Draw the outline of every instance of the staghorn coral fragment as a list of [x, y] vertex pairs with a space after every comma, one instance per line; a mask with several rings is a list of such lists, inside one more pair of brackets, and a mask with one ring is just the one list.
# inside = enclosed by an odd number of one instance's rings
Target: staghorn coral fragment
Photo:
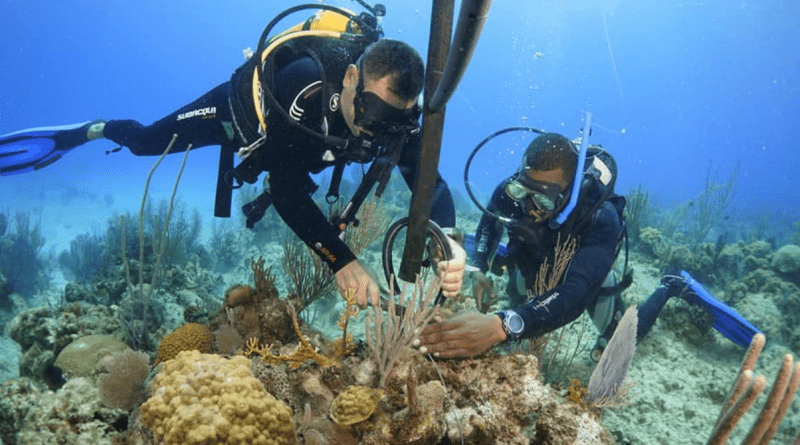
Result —
[[299, 343], [295, 350], [290, 354], [286, 356], [272, 354], [270, 345], [264, 346], [258, 346], [258, 338], [250, 338], [246, 343], [245, 355], [249, 357], [255, 354], [260, 355], [265, 363], [275, 365], [281, 362], [287, 362], [291, 369], [296, 369], [300, 367], [305, 360], [312, 360], [324, 367], [337, 365], [339, 362], [335, 359], [327, 357], [319, 353], [315, 347], [311, 344], [307, 338], [302, 336], [296, 314], [290, 305], [286, 308], [289, 309], [293, 324], [293, 328], [295, 333], [299, 339]]

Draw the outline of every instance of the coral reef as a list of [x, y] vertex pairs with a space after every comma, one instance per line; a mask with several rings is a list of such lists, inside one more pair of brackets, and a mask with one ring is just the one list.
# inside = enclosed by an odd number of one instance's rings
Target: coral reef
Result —
[[56, 358], [67, 345], [79, 337], [96, 334], [112, 334], [121, 328], [114, 308], [77, 303], [72, 303], [57, 312], [49, 308], [35, 308], [20, 313], [13, 319], [9, 329], [9, 337], [20, 345], [22, 354], [19, 364], [20, 376], [30, 377], [35, 380], [53, 386], [58, 384], [58, 376], [53, 376], [52, 369]]
[[239, 356], [228, 360], [215, 355], [203, 354], [196, 351], [183, 351], [175, 358], [164, 363], [163, 369], [154, 379], [151, 390], [152, 395], [141, 407], [141, 421], [155, 432], [156, 436], [166, 445], [218, 443], [277, 445], [295, 443], [295, 427], [288, 407], [264, 391], [261, 385], [251, 372], [249, 359]]
[[110, 407], [122, 409], [128, 411], [137, 406], [144, 400], [144, 383], [150, 371], [150, 357], [145, 353], [126, 349], [126, 350], [104, 359], [100, 364], [106, 373], [99, 375], [97, 383], [99, 394], [103, 402]]
[[330, 412], [331, 418], [339, 425], [346, 426], [365, 421], [374, 413], [383, 394], [382, 390], [356, 385], [349, 387], [343, 392], [338, 395], [333, 401]]
[[778, 272], [797, 278], [798, 272], [800, 269], [800, 246], [789, 244], [791, 245], [786, 245], [777, 250], [772, 257], [771, 263], [771, 267]]
[[204, 353], [211, 353], [214, 339], [213, 335], [207, 326], [195, 323], [189, 323], [180, 327], [171, 333], [162, 338], [156, 357], [155, 365], [177, 357], [180, 352], [189, 351], [198, 351]]
[[264, 268], [265, 262], [263, 258], [251, 261], [251, 267], [256, 291], [254, 296], [236, 306], [226, 308], [233, 309], [233, 324], [239, 334], [245, 339], [256, 338], [259, 344], [278, 346], [297, 340], [297, 335], [293, 325], [292, 315], [295, 311], [293, 304], [295, 300], [279, 298], [279, 294], [275, 284], [275, 277], [272, 273], [270, 268]]
[[120, 438], [127, 422], [125, 413], [120, 410], [108, 408], [101, 404], [97, 388], [89, 378], [82, 377], [71, 380], [56, 392], [45, 390], [29, 379], [24, 378], [7, 380], [0, 385], [0, 437], [6, 445], [23, 444], [87, 444], [110, 445]]
[[129, 346], [110, 335], [89, 335], [75, 340], [65, 347], [58, 355], [55, 361], [55, 365], [61, 369], [67, 376], [87, 377], [92, 375], [99, 362], [107, 356], [127, 350]]

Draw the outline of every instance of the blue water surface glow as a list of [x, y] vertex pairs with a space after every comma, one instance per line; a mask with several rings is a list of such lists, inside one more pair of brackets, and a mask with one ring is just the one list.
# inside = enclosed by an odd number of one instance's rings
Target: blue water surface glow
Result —
[[[710, 168], [721, 183], [739, 166], [738, 187], [728, 217], [745, 221], [768, 212], [774, 227], [788, 227], [800, 218], [800, 157], [796, 135], [800, 122], [800, 3], [792, 1], [708, 2], [567, 1], [495, 1], [470, 66], [448, 107], [440, 170], [454, 189], [462, 189], [463, 167], [470, 149], [491, 132], [510, 126], [534, 126], [576, 137], [585, 112], [591, 112], [595, 125], [591, 141], [602, 144], [616, 156], [620, 171], [618, 191], [624, 193], [641, 184], [656, 203], [667, 208], [692, 199], [702, 191]], [[187, 0], [120, 2], [89, 0], [66, 2], [34, 0], [0, 2], [0, 134], [37, 126], [66, 124], [99, 118], [133, 118], [149, 124], [226, 80], [243, 59], [242, 50], [255, 47], [263, 27], [276, 13], [298, 2], [245, 0], [233, 2]], [[106, 141], [89, 144], [40, 172], [0, 178], [0, 208], [6, 211], [41, 209], [48, 194], [71, 193], [105, 196], [116, 208], [135, 209], [153, 158], [136, 158], [126, 151], [104, 155], [114, 145]], [[388, 0], [384, 25], [387, 37], [404, 39], [426, 54], [431, 4], [420, 0]], [[211, 218], [216, 174], [217, 149], [204, 149], [191, 153], [180, 191], [182, 199]], [[517, 135], [490, 143], [472, 177], [485, 195], [497, 180], [515, 169], [524, 141]], [[172, 186], [173, 173], [163, 173], [155, 179], [154, 195], [166, 195]], [[174, 173], [181, 158], [173, 155], [161, 169]], [[354, 0], [324, 2], [361, 11]]]

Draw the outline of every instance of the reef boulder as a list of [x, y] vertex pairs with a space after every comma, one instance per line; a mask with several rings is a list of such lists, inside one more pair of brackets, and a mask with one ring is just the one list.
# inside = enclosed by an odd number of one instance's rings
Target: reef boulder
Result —
[[780, 248], [772, 257], [771, 263], [770, 265], [773, 270], [785, 274], [797, 274], [800, 270], [800, 246], [789, 244]]

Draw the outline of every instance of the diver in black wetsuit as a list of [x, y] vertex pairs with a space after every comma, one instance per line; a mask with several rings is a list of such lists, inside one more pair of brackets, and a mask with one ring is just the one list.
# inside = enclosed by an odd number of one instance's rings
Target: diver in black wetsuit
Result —
[[[576, 207], [562, 224], [552, 224], [555, 218], [567, 204], [576, 172], [578, 155], [572, 142], [560, 134], [544, 133], [534, 139], [525, 152], [520, 170], [497, 186], [486, 210], [509, 219], [506, 223], [486, 213], [481, 219], [475, 236], [476, 254], [472, 262], [480, 270], [473, 279], [486, 281], [485, 272], [509, 273], [507, 291], [514, 307], [494, 314], [464, 313], [443, 322], [430, 325], [423, 331], [418, 344], [423, 351], [442, 357], [474, 356], [501, 342], [539, 336], [565, 325], [587, 310], [601, 333], [592, 355], [597, 360], [625, 310], [612, 269], [622, 241], [624, 198], [613, 193], [613, 183], [605, 177], [613, 158], [598, 147], [587, 155], [594, 157], [586, 165], [599, 171], [580, 176], [594, 178], [583, 182]], [[650, 329], [667, 299], [679, 293], [685, 286], [682, 278], [669, 275], [662, 280], [662, 285], [640, 309], [638, 337], [642, 338]], [[577, 242], [575, 252], [561, 276], [547, 279], [558, 284], [539, 294], [535, 293], [537, 276], [543, 264], [552, 269], [556, 245], [564, 246], [569, 238]], [[506, 257], [500, 258], [495, 253], [504, 230], [508, 231], [509, 242]]]
[[[133, 120], [96, 121], [51, 129], [41, 138], [41, 132], [28, 131], [3, 137], [5, 160], [1, 174], [11, 174], [43, 168], [69, 149], [95, 139], [106, 138], [128, 148], [134, 155], [160, 155], [177, 133], [177, 137], [171, 152], [182, 152], [191, 143], [193, 149], [218, 144], [230, 153], [236, 151], [243, 161], [227, 173], [231, 183], [255, 183], [262, 172], [269, 172], [269, 190], [246, 209], [249, 226], [259, 219], [271, 202], [288, 226], [332, 268], [339, 292], [353, 290], [360, 306], [378, 302], [378, 286], [339, 236], [342, 228], [333, 226], [311, 198], [317, 187], [310, 175], [334, 166], [334, 178], [349, 163], [367, 163], [376, 159], [376, 151], [391, 145], [397, 166], [410, 187], [414, 183], [420, 152], [419, 108], [417, 101], [424, 84], [424, 64], [418, 52], [405, 43], [390, 39], [329, 38], [329, 34], [284, 40], [280, 34], [276, 44], [251, 58], [236, 71], [229, 82], [223, 83], [193, 102], [148, 126]], [[455, 212], [452, 197], [445, 181], [438, 175], [430, 219], [446, 228], [455, 226]], [[451, 247], [462, 252], [452, 260], [438, 264], [444, 296], [453, 296], [460, 287], [464, 268], [463, 250], [451, 241]], [[17, 147], [25, 138], [43, 147], [37, 151], [18, 155]]]
[[[175, 152], [190, 143], [195, 147], [209, 145], [260, 146], [250, 154], [246, 168], [240, 172], [246, 182], [254, 182], [260, 172], [269, 172], [270, 197], [280, 216], [294, 232], [326, 262], [334, 272], [339, 290], [355, 289], [360, 304], [377, 299], [377, 286], [357, 261], [355, 256], [339, 237], [339, 230], [332, 225], [310, 197], [318, 189], [310, 176], [338, 163], [344, 155], [319, 139], [296, 128], [275, 112], [261, 118], [255, 110], [252, 94], [252, 70], [240, 69], [230, 82], [221, 85], [194, 102], [147, 127], [130, 120], [110, 120], [102, 130], [103, 136], [129, 148], [136, 155], [159, 155], [174, 134], [178, 134]], [[279, 104], [300, 124], [343, 139], [353, 136], [384, 136], [383, 127], [395, 124], [416, 123], [419, 113], [416, 107], [417, 97], [422, 90], [424, 73], [423, 63], [418, 53], [405, 43], [384, 38], [370, 46], [362, 54], [339, 49], [336, 59], [321, 72], [319, 64], [310, 55], [301, 55], [277, 70], [272, 91]], [[444, 180], [438, 176], [431, 219], [442, 227], [452, 227], [456, 224], [452, 197]], [[407, 136], [397, 166], [410, 187], [413, 183], [419, 154], [419, 131]], [[346, 158], [347, 162], [368, 162], [371, 158], [360, 159]], [[268, 131], [261, 131], [260, 118], [265, 120]], [[354, 102], [361, 106], [355, 110]]]

